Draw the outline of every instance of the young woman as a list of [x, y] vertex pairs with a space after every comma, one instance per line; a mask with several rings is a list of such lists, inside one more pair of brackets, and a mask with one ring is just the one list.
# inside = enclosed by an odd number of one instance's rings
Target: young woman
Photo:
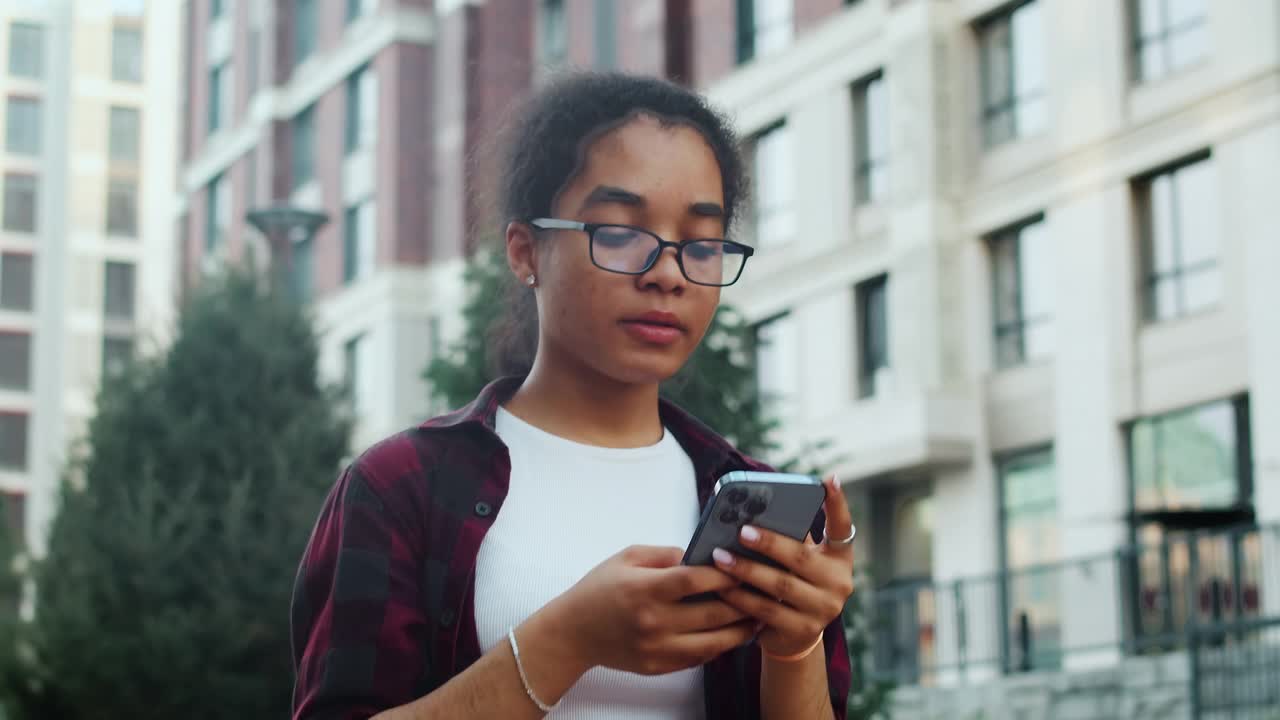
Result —
[[[681, 556], [717, 478], [728, 470], [766, 469], [659, 396], [658, 384], [675, 374], [704, 337], [723, 287], [737, 281], [752, 250], [725, 238], [743, 198], [741, 161], [728, 123], [693, 92], [660, 80], [612, 74], [570, 76], [544, 89], [529, 103], [509, 152], [503, 177], [507, 259], [529, 302], [537, 351], [528, 374], [496, 381], [466, 408], [386, 440], [364, 453], [342, 474], [322, 510], [299, 571], [291, 615], [296, 669], [294, 718], [460, 718], [750, 718], [843, 720], [850, 675], [839, 612], [852, 590], [852, 527], [848, 507], [831, 478], [814, 540], [804, 543], [747, 527], [742, 542], [781, 562], [783, 571], [717, 551], [717, 567], [682, 567]], [[744, 583], [767, 590], [772, 598], [742, 589]]]

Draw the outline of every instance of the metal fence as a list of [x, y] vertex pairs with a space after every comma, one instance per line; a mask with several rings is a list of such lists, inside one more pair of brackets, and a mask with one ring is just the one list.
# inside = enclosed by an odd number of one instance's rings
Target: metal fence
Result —
[[1166, 535], [1159, 543], [1128, 546], [1108, 554], [942, 583], [916, 583], [879, 589], [869, 598], [873, 677], [899, 685], [961, 684], [1013, 673], [1059, 669], [1068, 663], [1095, 666], [1127, 656], [1192, 651], [1205, 705], [1238, 703], [1212, 682], [1230, 674], [1229, 665], [1241, 657], [1256, 665], [1268, 660], [1279, 675], [1270, 677], [1271, 688], [1280, 688], [1280, 558], [1280, 526], [1250, 526], [1221, 531], [1199, 531]]

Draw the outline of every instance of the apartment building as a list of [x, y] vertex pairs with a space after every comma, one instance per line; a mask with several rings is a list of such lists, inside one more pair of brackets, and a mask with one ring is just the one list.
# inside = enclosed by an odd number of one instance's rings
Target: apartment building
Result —
[[[1212, 553], [1236, 558], [1235, 595], [1198, 590], [1202, 613], [1223, 603], [1243, 617], [1280, 609], [1276, 535], [1236, 536], [1230, 545], [1189, 549], [1201, 535], [1280, 521], [1280, 327], [1269, 316], [1278, 303], [1274, 189], [1280, 181], [1280, 7], [1264, 0], [1235, 2], [913, 1], [862, 0], [834, 8], [816, 26], [808, 15], [822, 2], [738, 1], [736, 68], [699, 84], [734, 115], [750, 146], [756, 181], [754, 215], [743, 229], [759, 250], [747, 278], [726, 297], [759, 323], [761, 385], [779, 398], [791, 444], [829, 439], [835, 464], [867, 530], [862, 553], [881, 588], [910, 588], [1109, 556], [1137, 543], [1167, 552], [1133, 560], [1136, 598], [1125, 598], [1104, 562], [1094, 579], [994, 583], [983, 596], [951, 599], [933, 591], [911, 628], [939, 673], [932, 681], [957, 682], [957, 654], [982, 658], [976, 673], [1009, 671], [1017, 634], [1055, 650], [1040, 668], [1106, 666], [1148, 624], [1194, 613], [1162, 593]], [[993, 612], [987, 627], [947, 622], [984, 602]]]
[[167, 223], [161, 206], [170, 196], [175, 164], [176, 114], [168, 100], [176, 87], [176, 74], [149, 59], [177, 54], [173, 17], [164, 4], [125, 0], [98, 3], [11, 0], [0, 6], [0, 129], [4, 139], [0, 152], [0, 394], [0, 481], [12, 525], [21, 526], [31, 548], [40, 551], [69, 444], [82, 435], [93, 412], [96, 390], [134, 352], [162, 339], [173, 306]]

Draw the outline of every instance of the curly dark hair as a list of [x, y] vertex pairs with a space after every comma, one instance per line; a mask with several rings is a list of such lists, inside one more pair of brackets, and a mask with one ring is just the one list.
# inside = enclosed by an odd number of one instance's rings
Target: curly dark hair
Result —
[[[727, 118], [695, 91], [663, 79], [619, 73], [575, 72], [558, 77], [531, 97], [509, 125], [499, 174], [499, 207], [504, 223], [549, 216], [557, 194], [580, 172], [585, 150], [595, 136], [621, 125], [636, 115], [650, 115], [666, 126], [687, 125], [702, 134], [720, 167], [726, 227], [731, 227], [747, 185], [738, 140]], [[531, 290], [513, 281], [508, 286], [509, 311], [490, 332], [490, 361], [496, 374], [524, 375], [531, 369], [538, 333], [536, 307]]]

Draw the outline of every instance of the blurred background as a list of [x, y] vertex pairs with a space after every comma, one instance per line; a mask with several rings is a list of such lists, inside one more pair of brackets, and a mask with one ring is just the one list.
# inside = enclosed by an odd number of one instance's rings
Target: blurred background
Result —
[[[1280, 717], [1280, 194], [1280, 1], [1248, 0], [0, 0], [0, 184], [0, 482], [20, 572], [45, 555], [78, 439], [93, 440], [100, 392], [143, 357], [163, 364], [188, 302], [230, 266], [274, 267], [314, 324], [318, 378], [343, 388], [353, 452], [447, 407], [423, 371], [468, 336], [468, 266], [500, 229], [487, 202], [492, 138], [514, 104], [564, 69], [622, 70], [665, 77], [700, 90], [734, 119], [754, 178], [749, 212], [735, 234], [759, 250], [743, 280], [724, 295], [749, 327], [753, 383], [777, 420], [772, 448], [779, 456], [821, 446], [819, 464], [837, 473], [859, 517], [860, 602], [849, 618], [860, 670], [856, 692], [893, 687], [880, 709], [897, 717]], [[27, 573], [18, 626], [42, 615], [39, 575]], [[294, 564], [309, 523], [290, 547]], [[263, 611], [283, 625], [285, 608]]]

